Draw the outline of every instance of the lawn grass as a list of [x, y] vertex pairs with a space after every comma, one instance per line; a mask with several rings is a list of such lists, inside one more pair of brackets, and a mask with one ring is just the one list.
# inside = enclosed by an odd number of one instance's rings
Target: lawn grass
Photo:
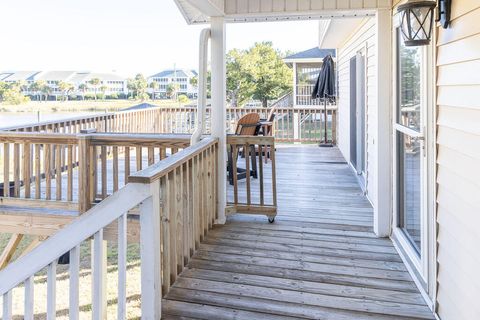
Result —
[[[139, 244], [133, 243], [128, 245], [127, 254], [127, 319], [139, 319], [141, 314], [140, 303], [140, 289], [141, 281]], [[79, 303], [80, 307], [80, 319], [91, 319], [91, 241], [87, 240], [81, 244], [80, 265], [80, 278], [79, 285], [80, 299]], [[117, 299], [118, 276], [117, 261], [117, 244], [109, 243], [107, 249], [107, 317], [115, 320], [117, 311]], [[69, 287], [68, 265], [58, 265], [57, 270], [56, 293], [57, 319], [69, 319], [68, 313]], [[46, 275], [46, 268], [35, 274], [34, 280], [34, 301], [35, 319], [46, 319], [47, 288]], [[13, 319], [23, 319], [24, 301], [23, 297], [24, 293], [23, 284], [13, 290]], [[31, 236], [25, 236], [20, 245], [14, 258], [16, 258], [20, 253], [33, 239]], [[0, 250], [3, 250], [11, 234], [0, 234]], [[0, 298], [0, 306], [3, 302], [1, 296]]]

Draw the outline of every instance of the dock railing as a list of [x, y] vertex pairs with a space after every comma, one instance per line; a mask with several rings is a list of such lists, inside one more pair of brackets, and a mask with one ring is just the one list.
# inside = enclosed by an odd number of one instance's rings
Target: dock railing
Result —
[[[156, 107], [93, 115], [68, 119], [44, 122], [36, 124], [11, 127], [2, 129], [4, 131], [56, 133], [75, 134], [87, 129], [93, 129], [100, 133], [157, 133], [192, 134], [195, 129], [197, 113], [196, 107], [186, 106], [176, 107]], [[337, 105], [329, 105], [327, 109], [327, 115], [324, 115], [323, 105], [299, 105], [292, 107], [283, 102], [273, 105], [275, 115], [273, 130], [273, 134], [279, 142], [317, 143], [323, 142], [324, 121], [327, 121], [329, 139], [335, 143], [337, 138]], [[259, 107], [227, 107], [226, 118], [227, 133], [233, 133], [238, 120], [247, 113], [258, 113], [261, 119], [267, 119], [271, 109]], [[210, 133], [211, 107], [206, 107], [206, 133]], [[287, 99], [283, 101], [291, 101]]]
[[0, 274], [0, 294], [3, 298], [3, 319], [12, 319], [12, 295], [15, 288], [23, 289], [23, 319], [34, 319], [34, 275], [47, 268], [47, 319], [54, 319], [57, 312], [56, 298], [57, 266], [57, 259], [68, 251], [70, 255], [70, 262], [68, 271], [69, 291], [68, 318], [74, 320], [79, 319], [80, 244], [89, 239], [93, 238], [92, 267], [92, 283], [91, 302], [93, 319], [105, 319], [107, 302], [105, 261], [106, 251], [103, 245], [104, 231], [112, 222], [118, 225], [118, 276], [116, 296], [117, 308], [117, 319], [125, 319], [127, 314], [126, 276], [127, 272], [127, 216], [129, 211], [135, 208], [139, 209], [140, 223], [141, 286], [141, 305], [142, 319], [161, 319], [161, 298], [166, 294], [186, 265], [217, 217], [216, 206], [217, 185], [216, 180], [218, 139], [207, 137], [197, 144], [186, 148], [163, 160], [129, 177], [128, 183], [73, 222], [43, 242], [35, 249], [6, 267]]

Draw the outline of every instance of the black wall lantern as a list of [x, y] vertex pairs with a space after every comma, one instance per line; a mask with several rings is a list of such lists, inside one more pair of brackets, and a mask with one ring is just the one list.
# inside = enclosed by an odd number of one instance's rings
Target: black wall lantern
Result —
[[434, 10], [437, 2], [429, 0], [410, 0], [405, 3], [398, 6], [398, 11], [400, 15], [401, 29], [405, 45], [406, 46], [420, 46], [427, 45], [430, 43], [434, 21]]
[[450, 21], [451, 0], [438, 0], [438, 14], [437, 21], [441, 24], [444, 29], [448, 28]]

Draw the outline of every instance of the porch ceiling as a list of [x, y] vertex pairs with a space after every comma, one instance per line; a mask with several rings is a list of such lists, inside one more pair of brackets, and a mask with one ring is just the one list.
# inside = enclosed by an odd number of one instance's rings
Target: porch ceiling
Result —
[[391, 0], [326, 0], [322, 1], [314, 0], [174, 0], [179, 8], [188, 24], [197, 24], [208, 23], [211, 16], [224, 16], [227, 22], [250, 22], [294, 20], [325, 19], [349, 17], [368, 16], [373, 14], [375, 9], [384, 8], [391, 8]]
[[338, 49], [357, 28], [367, 19], [363, 17], [361, 18], [337, 19], [322, 20], [320, 23], [319, 42], [319, 48], [334, 48]]

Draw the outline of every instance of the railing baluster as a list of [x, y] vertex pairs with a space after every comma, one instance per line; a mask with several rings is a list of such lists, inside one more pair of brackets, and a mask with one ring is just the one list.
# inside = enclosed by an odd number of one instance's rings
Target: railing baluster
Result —
[[62, 174], [61, 176], [62, 170], [61, 156], [62, 146], [60, 145], [56, 145], [55, 148], [55, 170], [56, 180], [55, 184], [56, 196], [56, 200], [61, 200], [62, 194]]
[[183, 241], [184, 243], [183, 234], [183, 202], [182, 198], [183, 188], [182, 184], [183, 180], [182, 175], [182, 171], [179, 167], [174, 170], [175, 182], [175, 210], [174, 215], [176, 215], [176, 244], [177, 266], [177, 275], [182, 271], [184, 265], [183, 250]]
[[26, 320], [33, 320], [34, 318], [34, 277], [32, 276], [25, 281], [24, 282], [24, 318]]
[[35, 197], [36, 199], [40, 199], [41, 195], [41, 179], [42, 181], [41, 172], [41, 166], [40, 159], [41, 159], [40, 155], [41, 149], [40, 150], [41, 145], [39, 144], [35, 144], [34, 150], [35, 156], [34, 161], [35, 159]]
[[169, 241], [170, 245], [169, 251], [170, 249], [170, 271], [171, 283], [175, 282], [177, 274], [177, 265], [176, 242], [177, 233], [176, 210], [176, 202], [175, 179], [176, 175], [173, 171], [168, 174], [167, 187], [169, 188], [167, 201], [169, 204], [168, 212], [169, 220], [169, 229], [170, 237]]
[[73, 146], [68, 144], [67, 149], [67, 201], [72, 201], [73, 199], [73, 167], [74, 163], [73, 158]]
[[9, 178], [10, 174], [10, 168], [9, 163], [10, 165], [10, 159], [9, 155], [10, 151], [10, 144], [8, 143], [4, 143], [4, 160], [3, 177], [4, 187], [3, 196], [6, 197], [10, 197], [10, 182]]
[[105, 199], [107, 196], [107, 149], [105, 145], [101, 146], [101, 189], [102, 199]]
[[51, 198], [51, 147], [53, 147], [49, 144], [44, 144], [44, 164], [45, 180], [45, 184], [46, 200], [50, 200]]
[[15, 143], [13, 153], [14, 151], [13, 159], [14, 169], [14, 197], [19, 197], [20, 195], [20, 147], [18, 143]]
[[137, 147], [136, 150], [136, 171], [138, 171], [142, 170], [142, 147]]
[[10, 320], [12, 317], [12, 291], [8, 291], [7, 293], [3, 294], [3, 317], [1, 317], [5, 320]]
[[127, 212], [117, 219], [118, 225], [118, 293], [117, 306], [118, 304], [117, 313], [117, 319], [121, 320], [126, 318], [126, 289], [127, 255]]
[[30, 167], [31, 169], [30, 163], [31, 159], [30, 154], [30, 143], [26, 142], [23, 145], [23, 174], [24, 190], [24, 194], [25, 198], [30, 198], [31, 194], [31, 176]]
[[250, 165], [250, 146], [249, 144], [245, 144], [243, 148], [244, 148], [245, 167], [246, 173], [246, 193], [247, 205], [251, 205], [251, 192]]
[[264, 204], [264, 188], [263, 165], [262, 156], [263, 150], [265, 151], [265, 162], [267, 159], [267, 150], [266, 145], [263, 149], [261, 143], [258, 145], [259, 165], [259, 184], [260, 196], [259, 194], [260, 200], [260, 205], [263, 206]]
[[106, 313], [106, 253], [103, 232], [105, 231], [102, 229], [95, 233], [93, 240], [92, 267], [92, 319], [105, 319]]
[[113, 174], [112, 172], [113, 178], [113, 192], [115, 192], [118, 190], [119, 186], [119, 182], [118, 180], [119, 176], [118, 157], [118, 147], [116, 146], [114, 146], [112, 151], [113, 155]]
[[69, 320], [79, 320], [79, 281], [80, 259], [80, 246], [76, 246], [70, 250], [69, 273]]
[[54, 261], [48, 265], [47, 270], [47, 320], [52, 320], [56, 318], [56, 266], [57, 264], [56, 260]]

